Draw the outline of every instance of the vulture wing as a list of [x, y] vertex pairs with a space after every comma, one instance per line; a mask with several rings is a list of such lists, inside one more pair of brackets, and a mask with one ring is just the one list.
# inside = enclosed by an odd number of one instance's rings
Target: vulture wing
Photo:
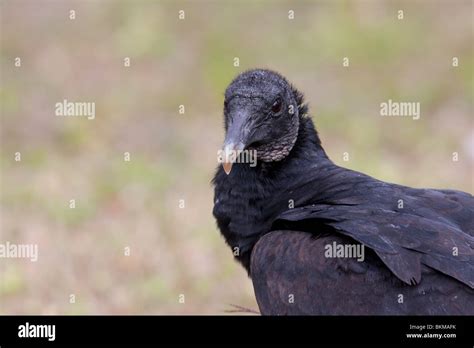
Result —
[[306, 232], [284, 230], [271, 232], [261, 237], [252, 251], [251, 264], [251, 271], [255, 294], [261, 313], [267, 315], [412, 315], [465, 315], [474, 313], [474, 291], [456, 280], [428, 267], [421, 265], [422, 280], [418, 286], [408, 286], [394, 276], [374, 252], [366, 247], [364, 262], [359, 262], [354, 258], [325, 258], [325, 246], [335, 242], [339, 244], [354, 243], [354, 241], [344, 235], [328, 234], [316, 236]]
[[[381, 202], [362, 202], [356, 205], [344, 204], [344, 199], [335, 204], [314, 204], [289, 210], [280, 215], [274, 225], [291, 229], [293, 223], [304, 222], [306, 231], [317, 233], [317, 226], [321, 226], [351, 238], [372, 249], [389, 269], [400, 279], [409, 285], [419, 283], [421, 279], [421, 265], [425, 265], [454, 278], [474, 289], [474, 244], [472, 216], [473, 197], [461, 192], [458, 200], [466, 200], [467, 205], [455, 204], [456, 208], [451, 214], [459, 214], [455, 219], [450, 219], [450, 211], [437, 211], [436, 201], [427, 200], [428, 196], [450, 195], [451, 200], [456, 191], [422, 190], [423, 197], [406, 197], [407, 201], [417, 200], [417, 209], [400, 209], [394, 210]], [[470, 224], [466, 223], [470, 219]]]

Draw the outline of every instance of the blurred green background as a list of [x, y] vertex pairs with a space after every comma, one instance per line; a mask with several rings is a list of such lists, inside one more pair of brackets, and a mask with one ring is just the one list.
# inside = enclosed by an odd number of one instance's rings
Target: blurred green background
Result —
[[[39, 243], [39, 262], [0, 258], [0, 313], [84, 314], [93, 313], [196, 314], [224, 314], [232, 303], [257, 310], [251, 282], [220, 236], [211, 213], [213, 192], [210, 182], [216, 165], [216, 153], [223, 139], [222, 104], [225, 87], [237, 73], [259, 66], [279, 71], [305, 94], [326, 150], [334, 162], [384, 180], [417, 187], [455, 188], [472, 193], [473, 139], [473, 1], [239, 1], [1, 1], [1, 208], [0, 243]], [[380, 117], [380, 103], [388, 100], [421, 102], [421, 119]], [[63, 100], [96, 102], [96, 119], [55, 117], [55, 104]], [[14, 152], [21, 152], [22, 162], [14, 162]], [[459, 57], [459, 67], [452, 67], [452, 57]], [[69, 209], [69, 199], [76, 199], [76, 209]], [[350, 67], [343, 67], [343, 57], [350, 58]], [[179, 10], [185, 10], [185, 20], [178, 20]], [[14, 67], [15, 57], [21, 57], [21, 67]], [[130, 57], [131, 67], [124, 67], [124, 57]], [[131, 162], [125, 162], [123, 152], [130, 152]], [[69, 20], [70, 9], [76, 11], [76, 19]], [[404, 20], [397, 19], [398, 10], [404, 10]], [[287, 19], [289, 10], [294, 10], [295, 19]], [[177, 112], [180, 104], [185, 105], [185, 114]], [[234, 56], [240, 59], [240, 67], [234, 67]], [[343, 153], [348, 151], [350, 160], [343, 162]], [[459, 161], [452, 161], [453, 152], [459, 153]], [[130, 247], [131, 256], [124, 256], [125, 247]], [[179, 303], [179, 294], [185, 294], [185, 303]], [[71, 293], [76, 296], [76, 303], [69, 302]]]

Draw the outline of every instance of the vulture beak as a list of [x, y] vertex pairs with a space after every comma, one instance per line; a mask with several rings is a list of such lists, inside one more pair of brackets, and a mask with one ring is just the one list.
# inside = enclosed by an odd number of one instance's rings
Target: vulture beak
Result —
[[250, 131], [249, 122], [249, 113], [243, 110], [239, 110], [236, 112], [232, 113], [232, 120], [227, 130], [223, 148], [223, 168], [226, 174], [229, 175], [233, 165], [239, 156], [241, 152], [246, 148]]
[[223, 168], [226, 174], [229, 175], [231, 171], [233, 164], [236, 160], [239, 154], [243, 151], [244, 147], [244, 144], [240, 142], [239, 143], [235, 143], [230, 141], [228, 143], [227, 140], [224, 144], [223, 151]]

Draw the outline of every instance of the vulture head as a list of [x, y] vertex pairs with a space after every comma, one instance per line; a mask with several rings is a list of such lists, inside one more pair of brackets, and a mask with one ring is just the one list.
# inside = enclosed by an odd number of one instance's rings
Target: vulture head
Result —
[[229, 174], [232, 167], [231, 155], [247, 150], [256, 152], [257, 160], [265, 162], [281, 161], [289, 154], [297, 139], [300, 117], [306, 112], [306, 108], [303, 104], [303, 95], [290, 85], [286, 79], [277, 73], [269, 70], [255, 69], [243, 73], [237, 76], [228, 87], [225, 93], [224, 110], [224, 116], [226, 136], [223, 148], [224, 158], [224, 171]]

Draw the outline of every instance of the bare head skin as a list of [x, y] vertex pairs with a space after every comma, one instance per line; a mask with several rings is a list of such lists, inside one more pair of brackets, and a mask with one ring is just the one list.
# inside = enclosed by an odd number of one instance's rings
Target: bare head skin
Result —
[[233, 162], [230, 158], [236, 158], [231, 153], [239, 153], [245, 150], [256, 150], [258, 160], [265, 162], [279, 161], [285, 158], [290, 152], [298, 136], [299, 120], [302, 96], [278, 73], [268, 70], [255, 69], [245, 72], [237, 76], [228, 87], [225, 93], [224, 112], [226, 136], [223, 147], [224, 155], [223, 168], [228, 175], [231, 171]]

